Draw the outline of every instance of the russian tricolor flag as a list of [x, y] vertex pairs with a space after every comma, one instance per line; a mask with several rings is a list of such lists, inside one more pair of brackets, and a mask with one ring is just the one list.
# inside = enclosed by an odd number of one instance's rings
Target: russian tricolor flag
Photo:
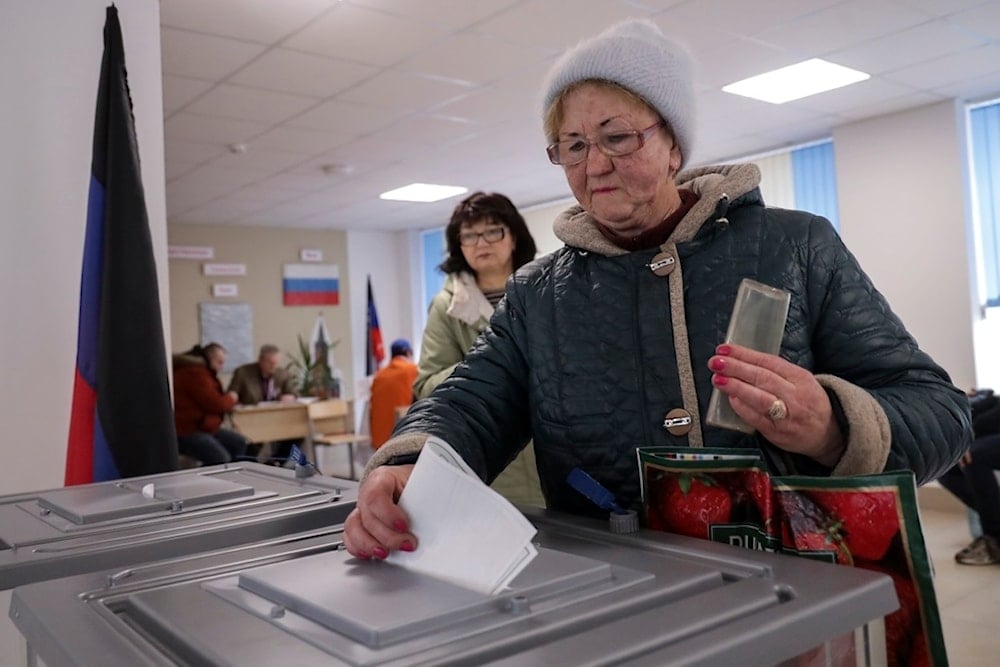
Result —
[[283, 270], [283, 303], [287, 306], [314, 305], [337, 305], [339, 301], [339, 278], [337, 264], [285, 264]]
[[72, 485], [176, 470], [178, 458], [167, 371], [156, 271], [141, 178], [131, 101], [127, 85], [123, 43], [117, 11], [112, 5], [105, 10], [104, 49], [97, 100], [80, 293], [77, 360], [68, 438], [65, 484]]

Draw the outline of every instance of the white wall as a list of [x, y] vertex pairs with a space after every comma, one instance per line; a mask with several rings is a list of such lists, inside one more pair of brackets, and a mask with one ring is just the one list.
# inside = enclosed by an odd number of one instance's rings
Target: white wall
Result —
[[564, 245], [555, 235], [553, 231], [553, 224], [557, 216], [571, 206], [577, 203], [575, 199], [569, 198], [525, 209], [520, 211], [535, 242], [538, 251], [536, 257], [540, 257], [560, 248]]
[[361, 383], [365, 382], [367, 327], [367, 278], [371, 275], [373, 296], [388, 359], [390, 342], [397, 338], [408, 338], [414, 346], [419, 343], [419, 332], [414, 331], [411, 305], [416, 300], [411, 292], [412, 274], [420, 269], [412, 261], [410, 245], [411, 234], [404, 232], [374, 232], [348, 231], [347, 236], [348, 270], [350, 278], [350, 324], [354, 353], [352, 358], [355, 386], [345, 390], [359, 400], [355, 415], [358, 420], [362, 417], [361, 401], [367, 399], [367, 391]]
[[[0, 328], [0, 419], [4, 464], [0, 469], [0, 494], [62, 486], [75, 359], [78, 298], [94, 118], [103, 41], [106, 0], [43, 1], [33, 0], [4, 0], [0, 5], [0, 176], [0, 297], [4, 320]], [[158, 0], [116, 0], [123, 32], [149, 218], [159, 275], [161, 307], [169, 303], [166, 274], [166, 236], [159, 19]], [[0, 665], [22, 664], [16, 631], [6, 616], [9, 594], [0, 595]]]
[[[5, 321], [0, 330], [0, 419], [6, 451], [0, 473], [1, 493], [62, 486], [72, 384], [74, 378], [78, 300], [94, 118], [103, 41], [106, 0], [76, 0], [72, 2], [5, 0], [0, 5], [0, 137], [0, 263], [3, 273], [0, 289]], [[161, 307], [169, 304], [166, 274], [166, 234], [159, 20], [158, 0], [118, 0], [136, 121], [147, 207], [160, 279]]]
[[973, 320], [978, 317], [970, 287], [969, 214], [964, 177], [966, 162], [962, 106], [957, 103], [945, 102], [842, 126], [834, 131], [841, 236], [921, 346], [950, 373], [958, 387], [967, 388], [977, 384], [973, 346]]

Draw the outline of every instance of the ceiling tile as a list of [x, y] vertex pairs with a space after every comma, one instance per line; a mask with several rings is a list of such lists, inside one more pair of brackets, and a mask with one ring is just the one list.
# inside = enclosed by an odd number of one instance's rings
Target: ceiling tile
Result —
[[167, 141], [182, 140], [211, 143], [224, 146], [234, 143], [244, 143], [265, 131], [268, 126], [262, 123], [221, 118], [197, 114], [184, 111], [168, 117], [164, 124], [164, 136]]
[[319, 56], [279, 48], [269, 51], [231, 77], [232, 82], [269, 90], [299, 94], [314, 97], [325, 98], [346, 89], [378, 72], [377, 68], [352, 62]]
[[162, 73], [209, 80], [219, 79], [230, 74], [263, 52], [266, 46], [231, 39], [168, 28], [162, 28], [161, 33]]
[[828, 59], [833, 62], [860, 70], [873, 75], [879, 74], [937, 58], [985, 44], [985, 38], [978, 37], [944, 20], [935, 20], [840, 51], [829, 54]]
[[342, 133], [352, 138], [363, 135], [384, 127], [408, 112], [394, 105], [381, 108], [367, 107], [335, 100], [322, 103], [302, 114], [288, 121], [288, 126]]
[[473, 30], [478, 33], [489, 34], [514, 43], [552, 49], [558, 52], [577, 43], [582, 38], [594, 35], [614, 23], [630, 17], [641, 17], [648, 13], [640, 6], [614, 1], [590, 2], [584, 12], [564, 0], [527, 0], [477, 24]]
[[948, 16], [948, 21], [965, 28], [975, 33], [987, 36], [992, 39], [1000, 39], [1000, 4], [994, 1], [985, 3]]
[[339, 100], [378, 108], [397, 107], [403, 110], [415, 111], [433, 108], [469, 91], [470, 87], [459, 83], [429, 78], [421, 75], [404, 73], [386, 69], [384, 72], [366, 81], [338, 96]]
[[267, 148], [293, 152], [306, 155], [313, 155], [327, 151], [350, 140], [350, 136], [331, 132], [298, 128], [285, 125], [280, 125], [255, 138], [251, 148]]
[[795, 51], [798, 59], [793, 62], [842, 50], [876, 37], [894, 33], [927, 21], [927, 13], [892, 2], [870, 2], [866, 0], [851, 0], [799, 18], [787, 24], [762, 30], [756, 34], [757, 39]]
[[175, 161], [194, 163], [203, 163], [224, 153], [226, 149], [224, 142], [215, 143], [198, 141], [186, 141], [182, 139], [173, 138], [165, 142], [165, 158], [168, 163]]
[[308, 158], [299, 153], [266, 149], [255, 144], [249, 146], [245, 152], [241, 153], [226, 152], [221, 156], [209, 162], [208, 166], [215, 168], [256, 174], [258, 178], [262, 176], [274, 174], [299, 165]]
[[[382, 202], [377, 193], [415, 181], [451, 183], [507, 193], [520, 206], [568, 197], [564, 174], [545, 159], [539, 107], [542, 81], [559, 51], [627, 16], [648, 16], [694, 55], [699, 132], [690, 165], [768, 151], [807, 138], [830, 135], [841, 124], [951, 98], [982, 100], [1000, 93], [1000, 2], [980, 0], [673, 0], [425, 0], [161, 0], [168, 220], [176, 222], [196, 217], [214, 224], [379, 229], [442, 226], [457, 200], [422, 205]], [[726, 82], [816, 55], [873, 73], [865, 82], [776, 107], [719, 91]], [[327, 175], [322, 166], [345, 163], [353, 172]], [[228, 153], [229, 144], [248, 144], [244, 154]]]
[[310, 21], [331, 9], [331, 0], [285, 0], [278, 2], [274, 0], [161, 0], [160, 5], [161, 25], [269, 44], [300, 28]]
[[532, 68], [547, 67], [552, 54], [550, 49], [520, 46], [488, 35], [467, 33], [455, 36], [440, 43], [398, 65], [398, 69], [480, 85], [489, 83], [515, 72], [519, 74]]
[[307, 97], [257, 89], [229, 84], [222, 84], [210, 91], [188, 106], [187, 111], [200, 114], [249, 121], [255, 121], [270, 124], [280, 122], [300, 113], [309, 108], [317, 105], [318, 100]]
[[767, 29], [782, 29], [794, 21], [839, 3], [844, 0], [755, 0], [751, 2], [734, 2], [730, 0], [699, 0], [682, 4], [669, 12], [671, 17], [675, 16], [710, 25], [721, 26], [726, 30], [738, 30], [740, 34], [750, 36]]
[[448, 0], [421, 0], [417, 2], [410, 0], [352, 0], [352, 4], [410, 18], [416, 18], [439, 25], [450, 30], [459, 29], [475, 23], [523, 0], [494, 0], [475, 2]]
[[[284, 41], [283, 45], [292, 49], [374, 65], [389, 66], [435, 43], [445, 36], [445, 31], [410, 17], [401, 17], [342, 3], [334, 9]], [[378, 39], [372, 39], [372, 35], [378, 35]]]
[[213, 82], [209, 81], [171, 75], [162, 75], [163, 93], [163, 105], [165, 113], [173, 112], [183, 107], [213, 86]]
[[917, 88], [930, 89], [990, 74], [1000, 69], [1000, 46], [993, 44], [964, 51], [913, 66], [900, 69], [886, 74], [884, 78]]

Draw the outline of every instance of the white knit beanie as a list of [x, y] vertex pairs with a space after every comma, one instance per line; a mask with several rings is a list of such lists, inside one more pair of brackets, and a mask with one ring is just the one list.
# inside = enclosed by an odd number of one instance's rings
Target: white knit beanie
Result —
[[543, 117], [560, 92], [570, 85], [585, 80], [593, 79], [613, 82], [633, 92], [649, 103], [669, 125], [681, 153], [683, 165], [692, 153], [694, 134], [694, 95], [691, 60], [683, 47], [665, 37], [657, 25], [648, 19], [630, 19], [612, 26], [593, 38], [584, 40], [564, 53], [551, 68], [544, 83]]

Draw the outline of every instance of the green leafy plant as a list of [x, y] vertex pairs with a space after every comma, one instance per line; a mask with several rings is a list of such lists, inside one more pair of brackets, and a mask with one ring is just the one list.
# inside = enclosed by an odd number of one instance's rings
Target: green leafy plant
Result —
[[[333, 370], [329, 366], [325, 356], [316, 356], [309, 343], [301, 335], [297, 336], [298, 346], [298, 356], [293, 353], [289, 353], [289, 362], [286, 366], [287, 370], [295, 377], [298, 391], [300, 396], [316, 396], [323, 398], [328, 396], [334, 380]], [[335, 348], [340, 340], [336, 340], [329, 344], [331, 349]]]

